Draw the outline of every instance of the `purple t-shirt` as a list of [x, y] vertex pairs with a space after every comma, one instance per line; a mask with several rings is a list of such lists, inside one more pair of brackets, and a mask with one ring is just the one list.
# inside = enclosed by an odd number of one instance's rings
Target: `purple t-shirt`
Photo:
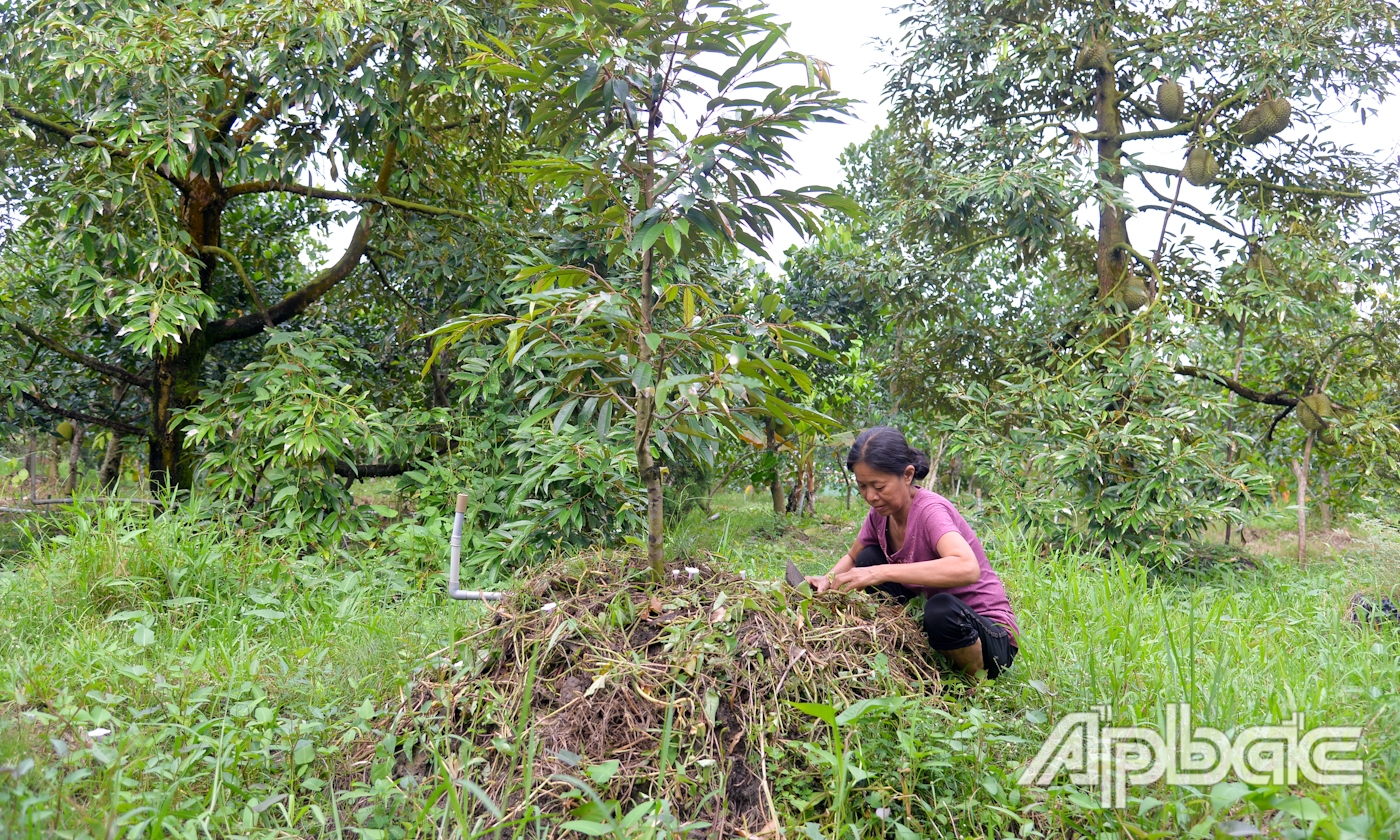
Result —
[[949, 588], [922, 587], [924, 594], [929, 595], [945, 592], [957, 597], [979, 614], [1012, 630], [1016, 637], [1020, 635], [1003, 583], [991, 567], [981, 543], [969, 525], [949, 500], [926, 489], [916, 487], [907, 520], [903, 545], [898, 552], [890, 552], [886, 517], [871, 509], [857, 537], [865, 545], [878, 545], [892, 563], [908, 563], [932, 560], [939, 558], [937, 545], [942, 536], [955, 530], [970, 544], [981, 570], [980, 580], [965, 586]]

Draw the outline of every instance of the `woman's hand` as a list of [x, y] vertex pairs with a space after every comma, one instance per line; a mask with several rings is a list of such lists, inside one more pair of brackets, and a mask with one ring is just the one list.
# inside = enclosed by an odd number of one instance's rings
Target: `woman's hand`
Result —
[[854, 567], [846, 571], [838, 573], [831, 577], [831, 588], [837, 591], [853, 591], [875, 586], [885, 582], [881, 573], [883, 566], [873, 566], [869, 567]]
[[806, 576], [806, 580], [811, 587], [814, 594], [821, 594], [831, 589], [831, 578], [827, 575], [821, 575], [819, 576]]

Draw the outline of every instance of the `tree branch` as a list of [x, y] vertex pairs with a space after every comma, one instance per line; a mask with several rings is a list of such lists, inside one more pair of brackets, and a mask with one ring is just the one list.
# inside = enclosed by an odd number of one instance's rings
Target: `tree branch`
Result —
[[1195, 119], [1162, 129], [1119, 134], [1118, 139], [1120, 143], [1146, 139], [1153, 139], [1184, 135], [1193, 132], [1197, 126]]
[[399, 476], [415, 467], [414, 463], [366, 464], [358, 465], [343, 461], [337, 461], [334, 468], [334, 474], [340, 477], [355, 480], [371, 478]]
[[[298, 315], [351, 274], [366, 250], [377, 206], [373, 204], [361, 210], [360, 217], [349, 244], [338, 261], [325, 269], [310, 283], [285, 298], [264, 312], [213, 322], [207, 328], [211, 343], [221, 343], [248, 338], [261, 332], [267, 327], [267, 323], [280, 324]], [[387, 189], [397, 157], [397, 141], [390, 139], [375, 184], [376, 191], [381, 194]]]
[[1080, 133], [1083, 138], [1093, 140], [1107, 139], [1115, 136], [1120, 144], [1137, 140], [1162, 138], [1189, 134], [1195, 130], [1196, 123], [1194, 119], [1190, 121], [1177, 124], [1168, 128], [1127, 133], [1115, 133], [1099, 131]]
[[1250, 388], [1225, 375], [1201, 369], [1194, 366], [1178, 365], [1172, 370], [1176, 374], [1205, 380], [1226, 388], [1243, 398], [1250, 401], [1262, 404], [1291, 407], [1295, 406], [1299, 400], [1280, 392], [1267, 394]]
[[37, 395], [24, 391], [23, 396], [41, 410], [49, 414], [105, 427], [128, 435], [143, 436], [147, 434], [147, 430], [121, 421], [100, 417], [82, 412], [65, 409], [51, 405]]
[[[19, 120], [44, 131], [64, 138], [74, 145], [86, 148], [102, 148], [114, 157], [129, 159], [131, 155], [128, 151], [94, 139], [73, 142], [76, 137], [84, 136], [79, 130], [71, 128], [20, 107], [6, 104], [2, 109], [14, 119]], [[183, 192], [187, 186], [184, 181], [173, 176], [168, 167], [163, 164], [158, 166], [143, 160], [143, 166], [168, 181]]]
[[[1400, 192], [1400, 188], [1369, 193], [1349, 190], [1299, 186], [1282, 184], [1246, 177], [1222, 179], [1216, 183], [1229, 186], [1254, 187], [1269, 190], [1299, 194], [1341, 198], [1360, 199], [1374, 198]], [[1152, 164], [1138, 164], [1137, 168], [1143, 172], [1150, 172], [1176, 177], [1181, 171]]]
[[1268, 182], [1253, 178], [1235, 178], [1225, 182], [1229, 185], [1262, 188], [1266, 190], [1306, 195], [1356, 199], [1366, 199], [1391, 194], [1400, 190], [1388, 190], [1375, 193], [1366, 193], [1354, 191], [1287, 185]]
[[232, 138], [235, 147], [241, 147], [246, 145], [256, 131], [275, 117], [281, 107], [281, 97], [272, 97], [264, 106], [233, 133]]
[[68, 359], [119, 381], [142, 388], [149, 388], [153, 385], [150, 379], [131, 372], [119, 366], [107, 363], [68, 348], [56, 340], [43, 335], [24, 324], [16, 322], [12, 325], [18, 331], [45, 347]]
[[286, 183], [268, 180], [235, 184], [226, 189], [227, 196], [231, 198], [243, 195], [276, 192], [292, 193], [313, 198], [389, 206], [427, 215], [445, 215], [476, 220], [476, 216], [470, 212], [433, 206], [387, 195], [338, 191], [292, 183]]
[[271, 328], [275, 327], [267, 309], [254, 285], [236, 256], [230, 252], [220, 247], [211, 245], [200, 246], [200, 254], [222, 256], [231, 264], [242, 281], [246, 289], [250, 294], [267, 327]]
[[[233, 135], [233, 140], [236, 147], [243, 147], [259, 129], [276, 117], [282, 106], [282, 97], [274, 96], [266, 102], [262, 108], [235, 131]], [[381, 35], [375, 35], [351, 53], [342, 72], [348, 74], [359, 68], [384, 43]], [[246, 99], [250, 94], [245, 94]]]
[[274, 326], [296, 317], [348, 276], [358, 264], [368, 243], [373, 209], [364, 211], [345, 251], [337, 262], [326, 268], [307, 285], [260, 312], [213, 322], [206, 327], [211, 343], [221, 343], [244, 339], [260, 333], [270, 325]]
[[[1165, 212], [1174, 210], [1189, 220], [1214, 228], [1233, 237], [1241, 239], [1248, 239], [1247, 235], [1236, 231], [1213, 219], [1206, 213], [1189, 202], [1180, 201], [1179, 197], [1171, 201], [1155, 188], [1148, 179], [1139, 174], [1138, 179], [1153, 196], [1164, 202], [1170, 202], [1168, 207], [1160, 207], [1153, 205], [1149, 205], [1139, 208], [1139, 210], [1159, 210]], [[1180, 208], [1186, 208], [1191, 214], [1184, 212]], [[1170, 173], [1178, 177], [1181, 173]]]

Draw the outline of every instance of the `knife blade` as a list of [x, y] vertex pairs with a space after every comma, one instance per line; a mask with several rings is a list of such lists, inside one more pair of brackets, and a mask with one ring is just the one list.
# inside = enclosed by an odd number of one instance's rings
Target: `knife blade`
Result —
[[805, 595], [810, 593], [810, 584], [807, 582], [806, 577], [790, 558], [787, 562], [785, 577], [787, 583], [794, 588], [797, 589]]

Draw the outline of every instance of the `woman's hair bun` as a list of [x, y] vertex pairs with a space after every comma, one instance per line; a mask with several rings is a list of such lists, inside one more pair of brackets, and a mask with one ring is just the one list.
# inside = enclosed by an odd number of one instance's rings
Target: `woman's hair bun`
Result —
[[922, 451], [916, 448], [910, 447], [910, 450], [913, 456], [912, 464], [915, 468], [915, 480], [923, 480], [930, 473], [930, 461], [927, 455]]
[[858, 436], [848, 452], [847, 468], [852, 471], [857, 463], [862, 463], [882, 473], [893, 475], [903, 475], [907, 467], [913, 466], [915, 479], [920, 481], [930, 473], [930, 461], [925, 453], [910, 446], [902, 432], [892, 427], [881, 426], [868, 429]]

